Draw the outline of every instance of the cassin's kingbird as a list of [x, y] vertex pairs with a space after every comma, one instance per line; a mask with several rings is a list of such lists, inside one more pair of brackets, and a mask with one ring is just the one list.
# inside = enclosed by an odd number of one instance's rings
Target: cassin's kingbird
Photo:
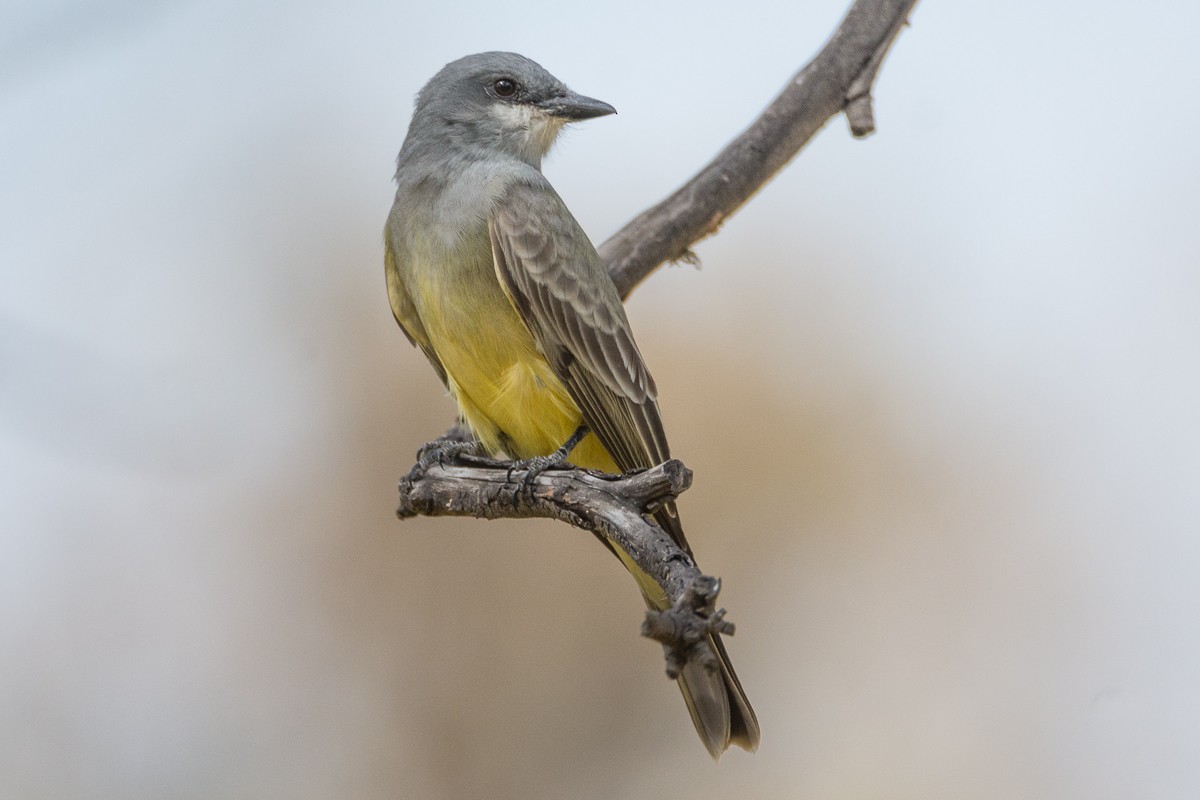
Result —
[[[527, 460], [553, 453], [585, 425], [589, 433], [570, 451], [572, 464], [613, 473], [651, 467], [670, 458], [652, 379], [636, 345], [618, 292], [590, 240], [541, 172], [541, 161], [565, 123], [615, 113], [611, 105], [574, 93], [535, 62], [514, 53], [492, 52], [464, 57], [445, 66], [418, 94], [410, 127], [397, 160], [397, 194], [385, 228], [386, 281], [392, 311], [408, 338], [424, 353], [457, 402], [461, 416], [489, 454]], [[683, 668], [679, 683], [701, 739], [715, 758], [732, 743], [753, 751], [759, 742], [759, 727], [718, 634], [708, 637], [717, 668], [692, 661]], [[662, 589], [614, 545], [608, 543], [636, 579], [649, 605], [660, 610], [668, 605]], [[672, 503], [653, 515], [657, 523], [691, 554]]]

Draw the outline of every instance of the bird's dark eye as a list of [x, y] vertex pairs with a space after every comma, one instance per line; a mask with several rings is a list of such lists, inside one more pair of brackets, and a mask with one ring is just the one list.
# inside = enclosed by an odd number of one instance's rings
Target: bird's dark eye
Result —
[[513, 80], [506, 78], [502, 78], [495, 81], [492, 88], [497, 95], [501, 97], [510, 97], [517, 91], [517, 85]]

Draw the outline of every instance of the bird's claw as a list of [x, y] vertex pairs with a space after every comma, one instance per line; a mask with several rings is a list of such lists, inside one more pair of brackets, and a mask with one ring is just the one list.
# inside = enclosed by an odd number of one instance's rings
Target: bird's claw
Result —
[[576, 445], [588, 434], [589, 430], [586, 424], [581, 424], [561, 447], [549, 454], [511, 462], [507, 471], [507, 481], [512, 482], [514, 472], [525, 471], [525, 475], [513, 491], [512, 502], [516, 506], [521, 490], [531, 490], [534, 482], [540, 474], [551, 468], [557, 467], [565, 463]]
[[556, 453], [551, 455], [539, 456], [528, 459], [514, 461], [509, 464], [506, 476], [508, 482], [513, 482], [514, 473], [524, 471], [524, 474], [514, 488], [511, 499], [515, 506], [522, 491], [531, 491], [536, 478], [548, 469], [558, 466], [565, 462], [566, 456], [558, 457]]
[[447, 460], [452, 461], [460, 455], [479, 453], [481, 444], [476, 440], [462, 441], [447, 439], [440, 439], [425, 444], [418, 450], [417, 461], [409, 476], [414, 477], [426, 471], [435, 464], [441, 467], [445, 467]]

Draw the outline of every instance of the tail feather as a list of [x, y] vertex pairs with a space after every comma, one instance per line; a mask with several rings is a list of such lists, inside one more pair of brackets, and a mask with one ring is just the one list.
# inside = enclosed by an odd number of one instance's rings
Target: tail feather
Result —
[[[677, 681], [699, 736], [713, 758], [717, 759], [732, 744], [752, 752], [757, 749], [760, 738], [759, 723], [733, 668], [721, 638], [718, 634], [710, 634], [707, 639], [716, 664], [707, 667], [694, 659], [684, 666]], [[664, 592], [655, 580], [641, 570], [633, 559], [601, 534], [595, 535], [614, 553], [636, 580], [649, 609], [663, 610], [669, 605]], [[667, 503], [653, 514], [656, 523], [666, 531], [684, 551], [691, 555], [674, 503]]]
[[[722, 640], [718, 634], [709, 634], [708, 641], [717, 663], [717, 669], [711, 673], [698, 663], [691, 662], [684, 667], [678, 680], [679, 685], [698, 733], [712, 756], [717, 759], [732, 743], [750, 752], [757, 750], [760, 738], [759, 723], [734, 670]], [[654, 519], [691, 556], [691, 550], [684, 535], [681, 522], [674, 503], [667, 503], [655, 512]], [[643, 586], [643, 592], [651, 608], [656, 607]]]
[[719, 635], [709, 635], [709, 645], [717, 662], [715, 668], [706, 666], [694, 660], [685, 665], [678, 679], [678, 683], [699, 736], [714, 759], [718, 758], [732, 743], [751, 752], [757, 749], [760, 736], [759, 724], [733, 668]]
[[710, 643], [718, 657], [730, 705], [730, 736], [729, 743], [734, 744], [752, 753], [757, 749], [760, 739], [760, 727], [756, 716], [735, 672], [720, 636], [714, 634], [709, 637]]

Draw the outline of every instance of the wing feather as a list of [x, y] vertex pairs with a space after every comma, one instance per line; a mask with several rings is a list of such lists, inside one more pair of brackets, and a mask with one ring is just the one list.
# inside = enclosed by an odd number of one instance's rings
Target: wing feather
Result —
[[593, 246], [550, 185], [520, 184], [512, 185], [496, 203], [489, 223], [499, 276], [509, 290], [531, 331], [570, 352], [592, 378], [635, 405], [655, 399], [656, 389], [633, 338], [621, 301]]
[[[585, 421], [623, 471], [648, 468], [671, 457], [656, 399], [656, 387], [635, 342], [620, 297], [591, 242], [549, 184], [522, 183], [512, 185], [496, 203], [488, 225], [497, 275], [537, 344], [580, 409]], [[691, 553], [672, 502], [655, 512], [655, 519], [687, 552]]]
[[590, 241], [549, 184], [515, 184], [497, 202], [489, 224], [498, 276], [507, 288], [520, 315], [564, 383], [622, 469], [646, 468], [669, 458], [656, 404], [656, 389], [635, 342], [619, 296]]

